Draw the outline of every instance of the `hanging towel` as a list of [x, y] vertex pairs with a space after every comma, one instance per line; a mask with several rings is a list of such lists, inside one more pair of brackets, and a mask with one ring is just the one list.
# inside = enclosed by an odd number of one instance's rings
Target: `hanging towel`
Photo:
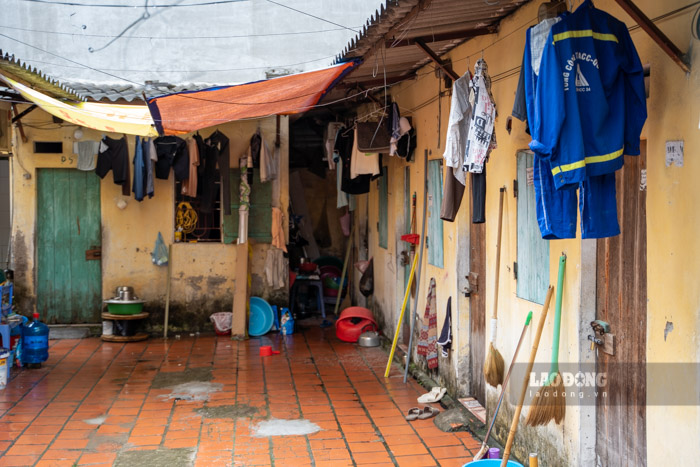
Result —
[[378, 175], [381, 173], [379, 165], [379, 153], [364, 153], [358, 149], [358, 131], [356, 127], [354, 134], [354, 138], [352, 150], [350, 169], [350, 178], [354, 179], [363, 174]]
[[441, 347], [441, 353], [443, 357], [448, 357], [448, 353], [451, 349], [452, 338], [451, 315], [451, 296], [448, 299], [445, 318], [441, 332], [439, 338], [437, 342]]
[[285, 240], [284, 226], [283, 215], [282, 210], [276, 207], [272, 207], [272, 245], [282, 251], [286, 253], [287, 251]]
[[193, 138], [187, 138], [186, 140], [189, 156], [189, 178], [182, 181], [182, 194], [193, 198], [197, 198], [198, 180], [198, 168], [200, 164], [200, 159], [197, 141]]
[[276, 146], [273, 152], [271, 152], [265, 140], [261, 137], [260, 160], [260, 178], [263, 183], [275, 180], [277, 178], [279, 169], [279, 147]]
[[286, 264], [286, 261], [283, 255], [283, 251], [276, 248], [272, 248], [267, 251], [265, 266], [265, 276], [267, 285], [268, 285], [274, 289], [279, 289], [285, 287], [285, 277], [288, 273], [288, 268]]
[[437, 346], [437, 324], [436, 301], [436, 291], [435, 293], [436, 284], [435, 279], [431, 277], [427, 298], [425, 312], [421, 328], [417, 349], [417, 354], [425, 356], [427, 360], [427, 365], [430, 370], [438, 367]]

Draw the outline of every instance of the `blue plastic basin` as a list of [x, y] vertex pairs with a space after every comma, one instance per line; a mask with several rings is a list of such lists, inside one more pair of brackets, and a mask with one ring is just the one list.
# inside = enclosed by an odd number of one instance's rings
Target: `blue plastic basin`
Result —
[[[463, 465], [463, 467], [473, 466], [476, 467], [499, 467], [503, 461], [500, 459], [481, 459], [483, 460], [473, 461]], [[509, 460], [506, 465], [509, 467], [523, 467], [523, 465], [517, 462]]]

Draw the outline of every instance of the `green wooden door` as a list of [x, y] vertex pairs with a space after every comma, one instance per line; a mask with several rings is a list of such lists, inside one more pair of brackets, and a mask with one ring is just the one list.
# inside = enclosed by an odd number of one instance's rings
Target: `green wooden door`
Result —
[[38, 169], [37, 181], [37, 310], [45, 322], [52, 324], [96, 323], [100, 321], [100, 313], [102, 305], [101, 280], [101, 263], [99, 259], [86, 260], [86, 250], [101, 248], [100, 209], [100, 190], [99, 179], [94, 173], [68, 169]]

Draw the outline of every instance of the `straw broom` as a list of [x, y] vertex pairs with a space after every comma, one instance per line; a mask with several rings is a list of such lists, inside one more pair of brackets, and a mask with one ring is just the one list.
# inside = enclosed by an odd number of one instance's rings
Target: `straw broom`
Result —
[[549, 375], [545, 386], [535, 393], [526, 420], [528, 426], [546, 425], [549, 421], [554, 420], [558, 425], [564, 419], [566, 406], [565, 390], [559, 370], [558, 359], [561, 318], [561, 311], [563, 280], [566, 261], [566, 255], [562, 254], [559, 263], [558, 279], [556, 295], [552, 358]]
[[488, 353], [486, 356], [483, 370], [485, 379], [488, 384], [495, 387], [503, 383], [504, 377], [504, 360], [499, 351], [495, 348], [494, 344], [496, 340], [497, 328], [498, 294], [500, 265], [501, 247], [503, 206], [505, 191], [505, 186], [500, 188], [498, 232], [497, 237], [496, 269], [494, 293], [494, 304], [493, 313], [491, 321], [491, 340]]
[[519, 399], [511, 424], [501, 463], [501, 467], [507, 466], [518, 425], [523, 404], [528, 389], [529, 377], [532, 370], [538, 349], [539, 343], [553, 293], [553, 288], [549, 285], [545, 301], [535, 334], [527, 367], [525, 374]]

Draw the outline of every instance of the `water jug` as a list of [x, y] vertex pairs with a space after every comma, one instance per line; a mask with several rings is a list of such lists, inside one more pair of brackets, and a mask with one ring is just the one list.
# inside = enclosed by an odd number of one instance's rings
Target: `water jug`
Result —
[[41, 366], [41, 363], [48, 359], [48, 347], [49, 327], [40, 321], [38, 313], [34, 313], [32, 322], [27, 325], [22, 325], [22, 350], [21, 354], [22, 362], [26, 364], [30, 368], [34, 367], [37, 368]]

